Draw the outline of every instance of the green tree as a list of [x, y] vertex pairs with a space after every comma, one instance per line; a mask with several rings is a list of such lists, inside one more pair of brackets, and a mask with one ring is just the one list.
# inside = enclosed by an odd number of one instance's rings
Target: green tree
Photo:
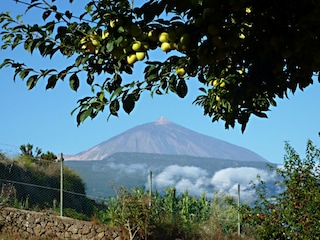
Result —
[[57, 160], [57, 156], [52, 152], [51, 151], [47, 151], [47, 153], [43, 153], [41, 148], [36, 147], [34, 150], [34, 146], [32, 144], [28, 143], [29, 144], [24, 144], [20, 146], [20, 150], [21, 152], [20, 157], [23, 161], [27, 162], [31, 162], [29, 161], [36, 163], [40, 165], [48, 165], [52, 162], [56, 161]]
[[29, 144], [24, 144], [19, 147], [21, 152], [20, 156], [22, 156], [30, 158], [36, 158], [40, 157], [41, 153], [42, 155], [42, 151], [41, 149], [37, 147], [34, 149], [32, 144], [28, 143]]
[[[318, 73], [320, 69], [320, 27], [320, 2], [312, 0], [255, 1], [251, 0], [185, 0], [149, 0], [137, 8], [130, 0], [108, 0], [88, 1], [83, 14], [74, 15], [71, 10], [61, 10], [54, 0], [32, 0], [27, 6], [28, 13], [36, 8], [43, 10], [42, 16], [44, 24], [28, 24], [12, 17], [7, 13], [1, 13], [0, 18], [2, 30], [0, 34], [3, 40], [2, 49], [10, 48], [14, 49], [21, 44], [28, 53], [38, 52], [42, 57], [54, 57], [59, 54], [70, 59], [70, 65], [63, 69], [37, 69], [11, 59], [5, 59], [0, 67], [9, 66], [15, 70], [14, 78], [27, 79], [27, 88], [32, 89], [42, 77], [47, 80], [46, 89], [53, 89], [58, 81], [68, 79], [72, 90], [77, 91], [80, 84], [80, 75], [86, 77], [85, 81], [91, 88], [93, 94], [79, 100], [79, 105], [76, 109], [78, 125], [89, 117], [94, 118], [107, 107], [111, 115], [117, 116], [121, 106], [125, 112], [130, 113], [143, 92], [150, 91], [151, 95], [172, 92], [183, 98], [188, 93], [188, 79], [196, 79], [203, 84], [200, 95], [193, 102], [202, 107], [205, 115], [210, 116], [213, 121], [224, 120], [226, 129], [240, 123], [244, 131], [250, 116], [267, 117], [266, 113], [271, 105], [276, 106], [276, 99], [287, 96], [288, 91], [295, 92], [297, 88], [302, 90], [313, 83], [313, 74]], [[133, 74], [136, 61], [145, 61], [144, 79], [133, 81], [129, 78], [123, 79], [124, 74]], [[158, 48], [167, 53], [167, 59], [151, 59], [149, 53]]]
[[47, 151], [47, 153], [45, 153], [41, 154], [40, 158], [44, 160], [52, 161], [56, 161], [57, 159], [57, 157], [53, 152]]
[[254, 207], [250, 208], [243, 217], [245, 221], [249, 223], [256, 231], [260, 239], [320, 239], [320, 227], [319, 223], [320, 201], [319, 195], [320, 191], [320, 167], [319, 169], [320, 150], [313, 145], [311, 141], [308, 141], [305, 159], [301, 159], [295, 150], [287, 143], [285, 146], [286, 153], [283, 167], [276, 169], [277, 174], [281, 177], [281, 181], [277, 183], [284, 190], [278, 195], [271, 197], [268, 194], [266, 186], [261, 178], [259, 184], [255, 186], [258, 197]]

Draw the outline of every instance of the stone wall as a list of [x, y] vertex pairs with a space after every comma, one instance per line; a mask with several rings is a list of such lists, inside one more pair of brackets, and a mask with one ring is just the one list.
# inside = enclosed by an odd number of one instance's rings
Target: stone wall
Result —
[[40, 237], [44, 239], [83, 239], [94, 240], [98, 239], [117, 240], [127, 240], [123, 231], [117, 228], [100, 224], [96, 224], [91, 222], [77, 220], [65, 217], [62, 217], [46, 213], [37, 212], [5, 207], [6, 208], [0, 208], [0, 232], [12, 234], [20, 234], [24, 236], [33, 236]]

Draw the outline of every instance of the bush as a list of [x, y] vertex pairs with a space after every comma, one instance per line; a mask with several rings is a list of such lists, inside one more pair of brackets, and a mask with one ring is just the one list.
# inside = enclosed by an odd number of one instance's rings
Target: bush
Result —
[[[54, 209], [58, 207], [57, 199], [60, 199], [60, 163], [49, 160], [47, 164], [38, 164], [38, 160], [30, 157], [22, 155], [13, 160], [11, 159], [1, 160], [0, 163], [0, 200], [11, 206], [28, 209]], [[94, 208], [97, 204], [93, 200], [89, 199], [85, 196], [85, 184], [79, 175], [74, 171], [65, 166], [64, 167], [64, 202], [63, 207], [72, 209], [80, 214], [78, 216], [87, 215], [86, 219], [90, 219], [94, 212]]]
[[108, 225], [113, 225], [123, 227], [127, 231], [129, 239], [186, 239], [190, 240], [195, 239], [236, 239], [238, 207], [236, 206], [233, 198], [223, 194], [215, 194], [210, 202], [204, 193], [199, 197], [189, 195], [187, 191], [178, 195], [173, 187], [166, 189], [165, 194], [161, 195], [157, 192], [151, 195], [143, 188], [130, 191], [122, 187], [116, 190], [116, 197], [111, 197], [106, 202], [106, 209], [97, 212], [96, 219]]
[[258, 178], [260, 184], [254, 185], [258, 198], [253, 207], [247, 207], [244, 211], [243, 219], [256, 230], [256, 234], [261, 239], [276, 239], [280, 240], [295, 239], [320, 239], [320, 223], [319, 219], [320, 207], [320, 177], [319, 166], [320, 150], [315, 147], [310, 140], [308, 142], [306, 152], [306, 158], [302, 160], [293, 148], [287, 142], [285, 146], [286, 153], [283, 167], [275, 169], [277, 173], [283, 181], [275, 183], [284, 190], [277, 195], [273, 196], [268, 196], [265, 184], [262, 179]]

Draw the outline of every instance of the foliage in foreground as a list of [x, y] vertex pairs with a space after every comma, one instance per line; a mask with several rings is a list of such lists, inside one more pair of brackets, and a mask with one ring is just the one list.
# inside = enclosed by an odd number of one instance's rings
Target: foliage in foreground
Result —
[[282, 181], [277, 183], [284, 191], [275, 196], [269, 196], [264, 181], [260, 179], [259, 184], [254, 186], [258, 197], [254, 207], [248, 207], [243, 216], [244, 221], [256, 229], [256, 233], [259, 239], [272, 240], [303, 239], [320, 239], [320, 167], [319, 163], [320, 155], [320, 150], [314, 146], [310, 140], [307, 145], [305, 159], [301, 159], [297, 152], [287, 143], [285, 146], [286, 153], [283, 166], [276, 169], [277, 174], [282, 177]]
[[[243, 132], [251, 115], [266, 117], [270, 106], [276, 106], [276, 99], [286, 97], [289, 91], [294, 93], [298, 88], [302, 90], [313, 83], [313, 74], [320, 71], [320, 49], [319, 38], [320, 6], [319, 1], [311, 0], [254, 1], [250, 0], [158, 0], [148, 0], [139, 5], [130, 0], [87, 0], [82, 14], [59, 5], [59, 1], [33, 0], [29, 4], [24, 1], [11, 1], [20, 4], [25, 4], [26, 11], [23, 15], [33, 14], [31, 23], [22, 22], [22, 16], [16, 18], [5, 12], [0, 13], [0, 22], [2, 43], [1, 48], [40, 54], [44, 58], [63, 57], [69, 59], [65, 67], [54, 66], [50, 69], [28, 65], [28, 59], [5, 59], [0, 67], [8, 66], [15, 70], [14, 79], [18, 78], [25, 79], [28, 89], [34, 88], [41, 78], [47, 81], [46, 89], [54, 89], [58, 81], [68, 80], [72, 90], [76, 91], [83, 82], [89, 85], [93, 95], [79, 100], [77, 119], [78, 125], [89, 117], [94, 118], [107, 108], [111, 115], [117, 116], [121, 106], [125, 112], [130, 113], [143, 92], [160, 95], [171, 92], [182, 98], [188, 93], [189, 79], [195, 79], [200, 83], [199, 95], [193, 102], [203, 108], [203, 112], [215, 121], [224, 120], [226, 128], [233, 127], [237, 123], [241, 125]], [[124, 79], [128, 75], [132, 75], [139, 68], [133, 68], [137, 61], [144, 61], [145, 69], [141, 71], [142, 79], [132, 81], [132, 77]], [[158, 54], [152, 54], [157, 48], [159, 52], [170, 53], [162, 55], [165, 60], [157, 58]]]
[[[44, 159], [36, 157], [39, 149], [34, 150], [32, 144], [21, 145], [21, 154], [13, 159], [7, 157], [3, 154], [0, 154], [0, 201], [9, 206], [20, 208], [38, 210], [48, 209], [59, 210], [60, 190], [60, 163], [55, 160], [52, 154], [41, 154], [42, 157], [46, 156], [50, 159]], [[90, 219], [94, 210], [94, 206], [98, 206], [94, 201], [85, 197], [85, 184], [77, 173], [65, 166], [63, 167], [64, 177], [64, 212], [65, 216], [81, 217], [83, 219]]]
[[157, 193], [151, 195], [144, 189], [136, 189], [129, 191], [124, 188], [120, 188], [115, 198], [109, 198], [106, 203], [107, 208], [98, 212], [96, 217], [105, 224], [123, 227], [127, 230], [130, 239], [214, 239], [219, 237], [222, 239], [232, 236], [236, 239], [237, 219], [237, 213], [238, 209], [234, 203], [234, 199], [221, 194], [216, 194], [210, 202], [204, 194], [199, 197], [192, 196], [185, 192], [177, 196], [174, 188], [168, 188], [163, 196]]

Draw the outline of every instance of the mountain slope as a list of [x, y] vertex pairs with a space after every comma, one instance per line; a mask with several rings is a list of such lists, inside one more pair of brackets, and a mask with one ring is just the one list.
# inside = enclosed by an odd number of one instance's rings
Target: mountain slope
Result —
[[120, 152], [156, 153], [157, 154], [184, 155], [215, 158], [245, 161], [261, 161], [265, 162], [266, 160], [252, 151], [209, 136], [203, 135], [171, 122], [162, 117], [155, 122], [147, 123], [130, 129], [110, 139], [99, 144], [88, 150], [72, 156], [66, 156], [65, 160], [102, 160], [115, 153]]

